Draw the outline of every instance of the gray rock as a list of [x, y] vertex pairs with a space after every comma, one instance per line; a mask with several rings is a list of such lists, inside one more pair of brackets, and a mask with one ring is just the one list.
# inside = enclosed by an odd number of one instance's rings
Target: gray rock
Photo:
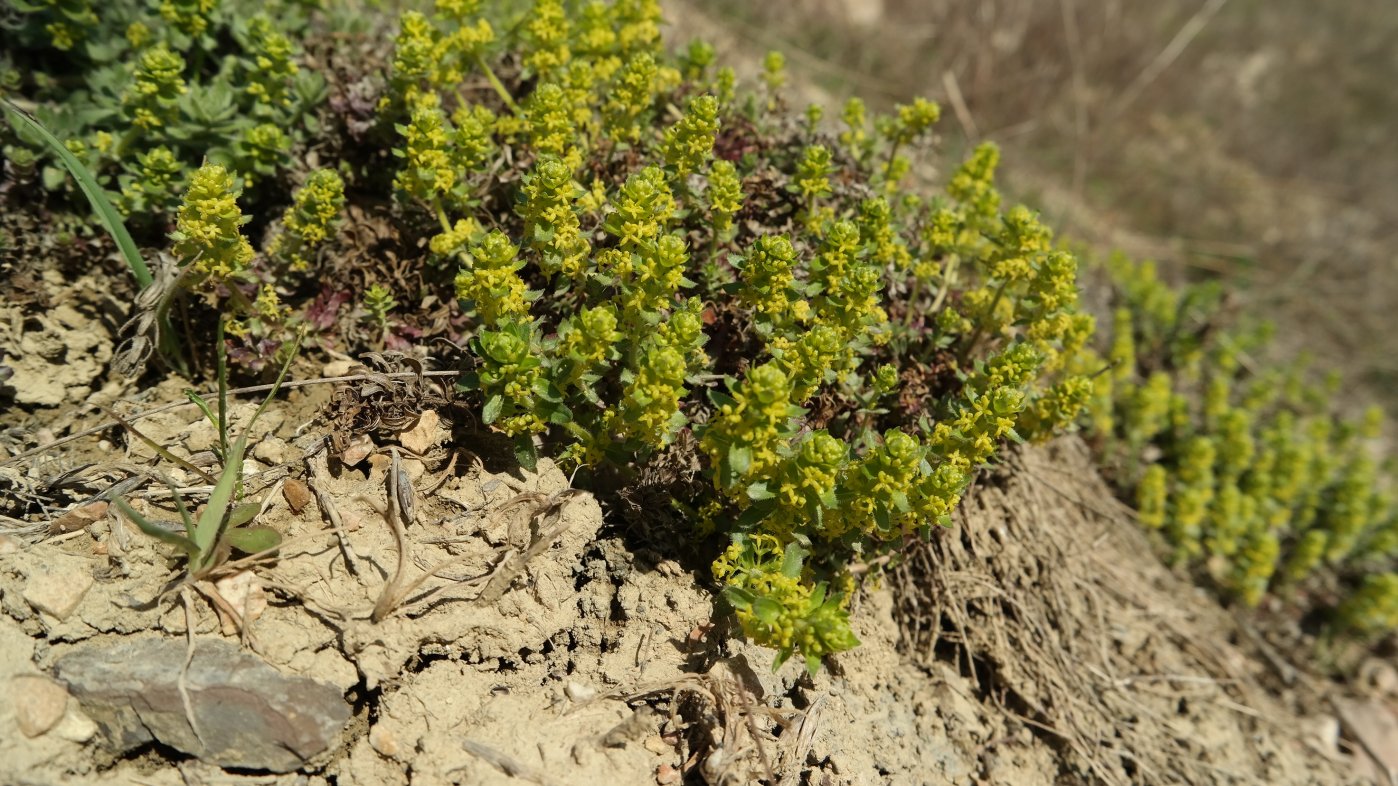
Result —
[[55, 664], [55, 672], [116, 749], [124, 751], [154, 740], [220, 766], [284, 772], [294, 771], [333, 745], [350, 715], [350, 708], [336, 688], [304, 677], [287, 677], [257, 657], [219, 639], [198, 639], [186, 681], [199, 735], [190, 727], [178, 684], [187, 649], [185, 639], [141, 638], [106, 646], [87, 644], [61, 657]]

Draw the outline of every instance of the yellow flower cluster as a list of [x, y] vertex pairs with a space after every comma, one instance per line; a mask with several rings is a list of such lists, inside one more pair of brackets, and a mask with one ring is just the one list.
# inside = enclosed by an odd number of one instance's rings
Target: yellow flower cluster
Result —
[[1398, 571], [1366, 576], [1364, 581], [1345, 601], [1339, 609], [1337, 615], [1342, 625], [1363, 635], [1384, 634], [1398, 628]]
[[748, 484], [768, 478], [782, 460], [780, 452], [790, 434], [790, 423], [799, 411], [792, 403], [792, 382], [774, 362], [749, 368], [742, 380], [734, 385], [731, 397], [721, 403], [701, 436], [700, 444], [716, 469], [714, 480], [717, 489], [733, 498], [741, 498]]
[[659, 448], [668, 445], [678, 424], [680, 399], [686, 391], [683, 385], [687, 371], [687, 365], [683, 353], [662, 338], [656, 337], [642, 344], [639, 360], [631, 381], [624, 389], [621, 405], [613, 421], [614, 428], [626, 438], [636, 439], [651, 448]]
[[493, 327], [509, 322], [527, 322], [529, 318], [526, 285], [517, 272], [526, 264], [518, 258], [518, 249], [503, 232], [496, 230], [488, 233], [471, 247], [468, 259], [456, 276], [455, 285], [457, 298], [471, 304], [485, 325]]
[[405, 140], [405, 149], [399, 152], [405, 163], [395, 179], [395, 186], [408, 195], [436, 206], [441, 196], [451, 192], [456, 182], [456, 170], [449, 151], [450, 142], [442, 109], [435, 100], [420, 100], [412, 110], [409, 124], [398, 127]]
[[[714, 67], [712, 49], [698, 44], [676, 59], [660, 51], [655, 0], [536, 1], [515, 31], [510, 86], [495, 86], [509, 112], [493, 113], [457, 94], [459, 74], [485, 63], [476, 2], [440, 0], [433, 16], [404, 14], [385, 117], [403, 123], [399, 189], [436, 215], [442, 230], [429, 240], [433, 256], [463, 258], [456, 291], [466, 306], [476, 368], [463, 382], [484, 401], [483, 421], [516, 438], [517, 454], [557, 447], [587, 475], [605, 461], [635, 472], [692, 426], [704, 473], [717, 493], [695, 501], [696, 515], [729, 529], [735, 544], [713, 567], [749, 636], [814, 665], [822, 655], [852, 647], [842, 594], [855, 585], [850, 563], [886, 553], [903, 538], [948, 522], [973, 472], [1021, 432], [1042, 438], [1071, 423], [1098, 390], [1085, 346], [1094, 325], [1077, 311], [1076, 259], [1057, 248], [1035, 215], [1021, 208], [1002, 216], [992, 177], [998, 153], [984, 146], [956, 174], [944, 200], [892, 190], [939, 113], [934, 103], [919, 100], [871, 122], [862, 102], [847, 103], [840, 142], [821, 137], [819, 106], [795, 124], [768, 117], [781, 105], [784, 59], [768, 57], [765, 90], [739, 97], [733, 70]], [[798, 208], [781, 230], [762, 222], [794, 202]], [[514, 215], [480, 214], [513, 199]]]
[[672, 168], [677, 181], [682, 182], [706, 163], [712, 152], [715, 137], [719, 128], [718, 101], [713, 95], [701, 95], [691, 98], [682, 117], [664, 133], [663, 154], [666, 164]]
[[[1398, 542], [1385, 537], [1398, 509], [1369, 447], [1357, 435], [1374, 433], [1375, 418], [1345, 422], [1330, 412], [1328, 389], [1303, 383], [1299, 369], [1244, 369], [1238, 357], [1266, 343], [1269, 331], [1221, 331], [1213, 345], [1193, 326], [1217, 318], [1218, 290], [1203, 284], [1179, 292], [1162, 283], [1153, 263], [1133, 264], [1122, 256], [1106, 263], [1119, 295], [1109, 353], [1111, 372], [1099, 378], [1106, 413], [1092, 422], [1107, 450], [1125, 452], [1125, 486], [1133, 485], [1143, 525], [1160, 532], [1177, 562], [1199, 559], [1217, 585], [1246, 605], [1257, 605], [1266, 594], [1292, 589], [1326, 565], [1341, 573], [1391, 564]], [[1142, 469], [1132, 458], [1147, 453], [1160, 456]]]
[[832, 157], [828, 147], [819, 144], [809, 146], [804, 150], [793, 178], [793, 188], [804, 200], [809, 210], [815, 200], [831, 193], [829, 177], [833, 170]]
[[743, 632], [754, 641], [778, 650], [777, 666], [796, 653], [802, 654], [808, 671], [814, 672], [824, 656], [856, 647], [859, 643], [850, 630], [844, 596], [840, 594], [829, 595], [824, 584], [813, 585], [802, 578], [803, 550], [794, 544], [784, 545], [774, 536], [758, 535], [729, 547], [713, 566], [714, 577], [726, 584], [724, 596], [733, 607]]
[[520, 191], [524, 199], [520, 209], [525, 219], [525, 236], [529, 238], [531, 247], [539, 254], [540, 268], [549, 274], [561, 273], [573, 281], [582, 281], [587, 271], [586, 262], [591, 250], [590, 242], [582, 235], [575, 203], [584, 191], [574, 180], [568, 167], [557, 159], [546, 158], [540, 160], [525, 178]]
[[206, 164], [194, 173], [178, 214], [177, 227], [172, 237], [175, 241], [174, 250], [184, 264], [216, 283], [222, 283], [247, 269], [254, 255], [253, 249], [241, 232], [242, 225], [248, 221], [237, 204], [238, 192], [233, 175], [221, 165]]
[[196, 37], [201, 35], [207, 30], [209, 17], [215, 10], [218, 4], [217, 0], [162, 0], [159, 6], [159, 14], [164, 21], [187, 36]]
[[567, 92], [556, 83], [544, 83], [537, 88], [525, 104], [524, 112], [529, 131], [530, 144], [538, 155], [555, 158], [563, 162], [571, 173], [581, 164], [580, 153], [576, 146], [577, 136], [572, 107]]
[[85, 39], [85, 31], [89, 28], [98, 25], [100, 21], [88, 0], [44, 0], [44, 5], [52, 7], [56, 20], [45, 25], [45, 30], [48, 35], [54, 48], [63, 51], [71, 50], [74, 46]]
[[174, 153], [162, 144], [136, 156], [140, 176], [121, 178], [122, 191], [118, 206], [124, 214], [130, 216], [149, 211], [165, 211], [176, 200], [184, 169]]
[[615, 139], [626, 142], [635, 142], [642, 136], [642, 121], [650, 112], [654, 102], [659, 74], [655, 59], [650, 52], [641, 51], [629, 59], [613, 79], [602, 108], [604, 130]]
[[344, 183], [339, 174], [333, 169], [320, 169], [311, 173], [304, 184], [293, 194], [293, 202], [283, 215], [281, 232], [277, 234], [267, 250], [268, 254], [286, 259], [292, 271], [305, 271], [311, 267], [316, 252], [331, 236], [344, 207]]
[[615, 309], [610, 303], [582, 309], [576, 317], [566, 320], [560, 328], [559, 356], [571, 366], [559, 376], [561, 388], [565, 389], [577, 384], [607, 361], [618, 354], [616, 347], [625, 337], [618, 329], [618, 317]]
[[146, 130], [156, 129], [173, 119], [177, 113], [176, 100], [187, 91], [183, 76], [186, 65], [184, 59], [162, 42], [142, 51], [138, 60], [131, 84], [123, 94], [122, 105], [130, 122], [138, 128]]
[[540, 358], [531, 350], [536, 341], [531, 325], [512, 321], [497, 330], [482, 330], [475, 342], [482, 363], [478, 373], [480, 389], [486, 398], [483, 419], [488, 425], [494, 425], [510, 437], [542, 433], [547, 427], [534, 404], [540, 395], [545, 371]]
[[709, 169], [707, 195], [709, 203], [712, 229], [715, 237], [721, 240], [727, 240], [732, 233], [734, 216], [743, 208], [743, 194], [741, 180], [733, 163], [726, 160], [716, 160]]
[[254, 66], [248, 72], [245, 90], [257, 104], [269, 106], [286, 106], [291, 104], [289, 93], [292, 78], [300, 71], [293, 59], [294, 51], [291, 41], [287, 36], [274, 28], [270, 19], [264, 15], [258, 15], [249, 20], [248, 35], [251, 47], [249, 52]]
[[[793, 301], [798, 299], [795, 289], [796, 252], [789, 239], [782, 235], [771, 235], [758, 238], [749, 253], [735, 264], [743, 284], [738, 296], [743, 303], [752, 309], [759, 324], [769, 329], [787, 326], [792, 322], [796, 310]], [[803, 302], [803, 310], [808, 311], [809, 306]]]
[[570, 25], [561, 0], [535, 0], [532, 10], [526, 18], [523, 30], [528, 42], [529, 52], [524, 61], [524, 66], [532, 74], [545, 79], [569, 63], [571, 56], [569, 47]]

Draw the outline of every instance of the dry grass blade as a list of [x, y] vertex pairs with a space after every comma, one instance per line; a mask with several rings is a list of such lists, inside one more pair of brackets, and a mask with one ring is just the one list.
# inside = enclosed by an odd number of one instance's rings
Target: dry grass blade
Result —
[[552, 786], [555, 782], [544, 773], [526, 765], [514, 758], [476, 741], [467, 739], [462, 742], [463, 748], [469, 753], [485, 761], [508, 777], [521, 779], [543, 786]]
[[[647, 699], [668, 699], [671, 703], [673, 726], [686, 728], [690, 757], [703, 782], [716, 784], [765, 782], [798, 783], [819, 722], [820, 701], [804, 711], [774, 709], [763, 698], [759, 680], [744, 660], [734, 659], [719, 662], [707, 673], [662, 683], [625, 695], [613, 696], [629, 703]], [[680, 715], [692, 719], [687, 725], [679, 724]]]
[[97, 405], [102, 412], [115, 421], [124, 429], [161, 457], [180, 467], [201, 477], [207, 483], [214, 486], [218, 480], [203, 469], [176, 455], [168, 449], [145, 434], [125, 419], [106, 406]]
[[494, 571], [485, 587], [475, 600], [477, 604], [489, 604], [498, 600], [532, 559], [554, 544], [570, 524], [561, 514], [569, 502], [586, 493], [575, 489], [567, 489], [547, 497], [529, 491], [504, 504], [516, 501], [524, 501], [533, 497], [539, 498], [540, 504], [531, 518], [531, 543], [524, 552], [511, 554]]

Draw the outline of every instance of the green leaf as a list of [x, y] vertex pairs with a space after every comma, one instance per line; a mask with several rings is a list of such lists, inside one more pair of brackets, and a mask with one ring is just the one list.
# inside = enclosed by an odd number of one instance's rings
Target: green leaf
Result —
[[741, 530], [749, 530], [757, 525], [772, 512], [774, 506], [770, 499], [754, 503], [741, 513], [735, 523], [736, 527]]
[[56, 155], [77, 181], [102, 223], [114, 240], [138, 284], [142, 288], [149, 286], [153, 280], [150, 272], [118, 213], [95, 178], [68, 149], [65, 145], [34, 119], [20, 110], [10, 100], [1, 98], [6, 114], [14, 125], [35, 132]]
[[497, 394], [490, 397], [485, 404], [482, 413], [483, 422], [488, 425], [494, 423], [500, 416], [503, 406], [503, 397]]
[[124, 516], [138, 527], [143, 533], [181, 549], [191, 560], [196, 559], [199, 553], [198, 547], [189, 539], [150, 521], [130, 507], [124, 499], [118, 498], [113, 502]]
[[746, 474], [751, 467], [752, 455], [751, 449], [734, 444], [729, 446], [727, 454], [728, 463], [730, 468], [735, 474], [740, 475]]
[[544, 378], [538, 378], [533, 383], [532, 388], [536, 395], [548, 402], [562, 402], [563, 398], [551, 381]]
[[231, 528], [225, 535], [226, 542], [239, 551], [249, 554], [255, 554], [270, 550], [280, 545], [282, 541], [282, 536], [277, 530], [266, 526]]
[[907, 513], [911, 509], [907, 494], [899, 490], [895, 490], [891, 492], [890, 496], [894, 506], [900, 513]]
[[764, 624], [770, 626], [775, 626], [780, 619], [782, 610], [781, 604], [774, 600], [764, 597], [757, 597], [752, 604], [751, 611], [756, 618]]
[[774, 498], [775, 494], [769, 490], [767, 482], [763, 481], [759, 481], [749, 485], [746, 490], [747, 495], [751, 500], [756, 501], [766, 500]]
[[757, 598], [752, 592], [734, 585], [728, 585], [723, 589], [722, 593], [726, 601], [736, 610], [741, 610], [745, 611], [751, 609], [753, 603]]
[[809, 674], [813, 677], [818, 673], [821, 663], [821, 658], [815, 654], [807, 653], [805, 656], [805, 665]]
[[516, 441], [514, 447], [514, 454], [516, 459], [523, 468], [531, 472], [536, 471], [538, 459], [538, 452], [532, 438], [526, 435]]
[[118, 39], [111, 39], [100, 42], [96, 41], [88, 41], [85, 47], [88, 57], [96, 62], [111, 62], [116, 60], [120, 54], [121, 48], [114, 42]]
[[207, 401], [193, 389], [187, 389], [184, 391], [187, 398], [200, 409], [216, 430], [219, 428], [219, 420], [214, 414]]
[[62, 168], [51, 166], [43, 166], [41, 173], [41, 180], [46, 191], [57, 191], [66, 180], [67, 176]]
[[798, 544], [793, 543], [786, 546], [782, 568], [782, 574], [790, 578], [798, 578], [801, 573], [803, 562], [810, 552]]
[[195, 567], [195, 572], [205, 567], [211, 557], [227, 512], [240, 479], [247, 441], [245, 432], [233, 445], [225, 459], [225, 464], [208, 502], [191, 535], [200, 555], [199, 564]]
[[252, 521], [261, 510], [261, 505], [258, 503], [248, 503], [235, 506], [229, 515], [225, 525], [225, 529], [232, 529], [240, 527]]
[[539, 413], [545, 415], [544, 419], [549, 423], [555, 425], [565, 425], [573, 420], [571, 409], [560, 403], [555, 404], [551, 403], [541, 409]]

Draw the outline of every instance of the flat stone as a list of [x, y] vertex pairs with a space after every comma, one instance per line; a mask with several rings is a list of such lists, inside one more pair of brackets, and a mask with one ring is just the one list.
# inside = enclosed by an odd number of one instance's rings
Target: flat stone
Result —
[[9, 686], [11, 699], [14, 706], [16, 722], [21, 732], [28, 738], [33, 738], [48, 732], [64, 717], [69, 696], [63, 686], [41, 675], [21, 675], [11, 678]]
[[447, 441], [450, 437], [450, 431], [442, 425], [441, 418], [435, 410], [425, 410], [420, 415], [417, 423], [413, 428], [400, 434], [399, 438], [402, 445], [409, 450], [419, 455], [425, 455], [434, 447]]
[[94, 582], [91, 572], [90, 561], [85, 558], [62, 555], [49, 555], [41, 562], [34, 562], [28, 571], [22, 596], [32, 607], [61, 621], [67, 618], [79, 604]]
[[220, 766], [282, 772], [294, 771], [335, 744], [351, 710], [338, 689], [309, 678], [285, 676], [258, 657], [220, 639], [198, 639], [186, 681], [198, 735], [190, 726], [178, 684], [186, 653], [185, 639], [139, 638], [108, 646], [91, 642], [63, 656], [55, 664], [56, 673], [118, 751], [126, 751], [154, 740]]

